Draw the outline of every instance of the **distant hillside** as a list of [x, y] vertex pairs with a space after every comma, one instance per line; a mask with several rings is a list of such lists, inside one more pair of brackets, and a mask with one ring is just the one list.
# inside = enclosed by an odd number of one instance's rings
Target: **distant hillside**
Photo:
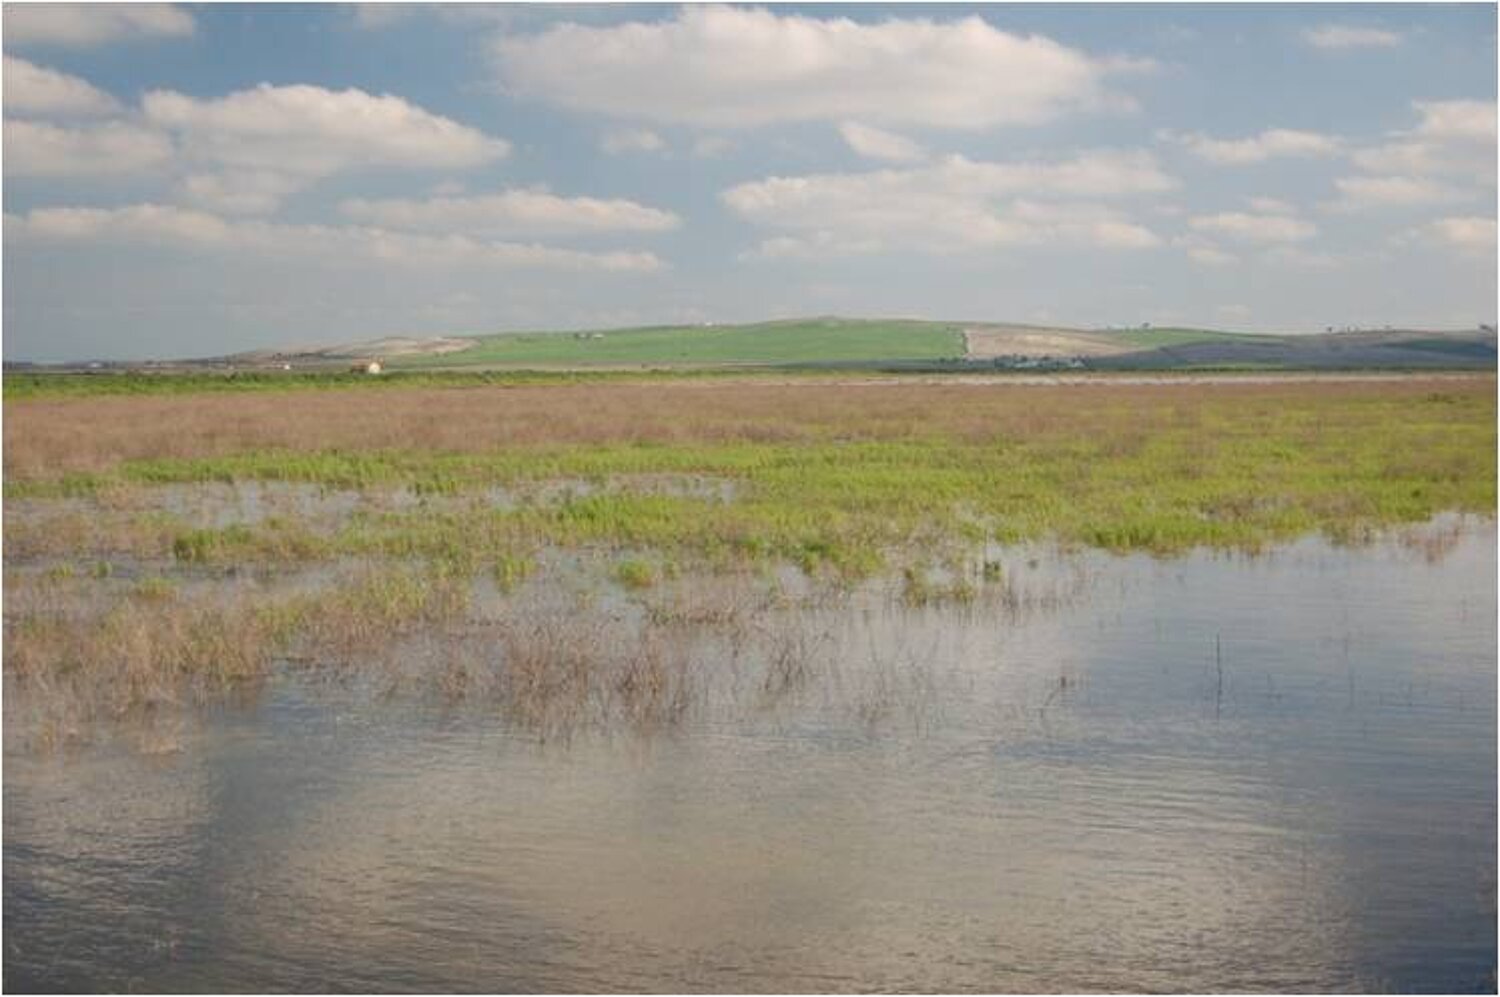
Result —
[[981, 360], [1011, 357], [1063, 357], [1094, 358], [1138, 353], [1147, 350], [1199, 342], [1242, 341], [1258, 337], [1212, 330], [1177, 328], [1113, 330], [1088, 330], [1009, 324], [986, 323], [967, 325], [964, 330], [967, 359]]
[[398, 366], [529, 365], [723, 364], [728, 363], [788, 364], [814, 362], [883, 362], [893, 360], [943, 360], [964, 356], [962, 326], [952, 323], [899, 320], [861, 320], [818, 318], [735, 325], [666, 326], [566, 333], [521, 333], [476, 337], [471, 348], [439, 356], [401, 356], [392, 359]]
[[1331, 333], [1300, 336], [1241, 336], [1197, 338], [1097, 359], [1089, 365], [1104, 369], [1176, 369], [1258, 367], [1288, 369], [1401, 368], [1405, 369], [1462, 368], [1493, 368], [1496, 364], [1496, 337], [1494, 331], [1440, 332], [1416, 330], [1392, 330], [1388, 331]]
[[[1399, 330], [1302, 335], [1264, 335], [1191, 328], [1091, 330], [1021, 324], [815, 318], [737, 325], [666, 326], [563, 333], [515, 333], [447, 340], [444, 351], [400, 352], [384, 357], [394, 367], [568, 367], [662, 365], [707, 366], [726, 364], [797, 365], [889, 365], [902, 368], [1077, 366], [1096, 369], [1267, 368], [1298, 369], [1378, 367], [1397, 368], [1482, 367], [1495, 365], [1495, 333]], [[381, 354], [373, 342], [365, 354]]]
[[851, 319], [825, 317], [730, 325], [703, 324], [562, 332], [531, 332], [458, 337], [391, 337], [319, 347], [256, 351], [210, 360], [140, 365], [111, 364], [107, 367], [174, 366], [244, 369], [342, 369], [354, 361], [377, 359], [391, 369], [579, 368], [702, 367], [746, 365], [797, 367], [858, 367], [897, 370], [981, 370], [1055, 368], [1113, 370], [1234, 369], [1485, 369], [1496, 365], [1496, 334], [1490, 329], [1470, 331], [1393, 330], [1295, 335], [1248, 334], [1193, 328], [1082, 329], [1024, 324]]

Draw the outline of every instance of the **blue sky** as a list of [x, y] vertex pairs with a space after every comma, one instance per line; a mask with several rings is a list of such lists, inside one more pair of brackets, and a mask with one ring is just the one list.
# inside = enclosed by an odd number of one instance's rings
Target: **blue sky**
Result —
[[835, 314], [1100, 325], [1150, 322], [1298, 332], [1348, 325], [1470, 327], [1496, 316], [1496, 11], [1494, 5], [504, 6], [6, 4], [4, 11], [4, 355], [9, 359], [181, 356], [368, 338]]

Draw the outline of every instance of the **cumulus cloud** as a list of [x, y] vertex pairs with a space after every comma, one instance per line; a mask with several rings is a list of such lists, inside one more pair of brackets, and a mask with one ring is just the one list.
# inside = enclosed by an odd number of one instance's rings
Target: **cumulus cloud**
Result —
[[763, 240], [751, 249], [741, 253], [738, 258], [742, 261], [814, 260], [836, 256], [860, 255], [880, 252], [885, 246], [877, 239], [852, 237], [827, 230], [816, 230], [800, 236], [777, 236]]
[[1414, 175], [1430, 175], [1450, 172], [1453, 165], [1452, 159], [1436, 144], [1413, 141], [1400, 141], [1358, 150], [1352, 154], [1351, 161], [1356, 168], [1374, 173]]
[[10, 55], [3, 57], [3, 104], [6, 115], [79, 116], [110, 114], [119, 110], [119, 104], [112, 96], [78, 77], [53, 70]]
[[676, 228], [681, 223], [678, 215], [627, 200], [584, 197], [563, 197], [541, 190], [508, 190], [496, 194], [464, 197], [444, 196], [424, 199], [346, 200], [340, 204], [341, 213], [357, 221], [387, 228], [505, 236], [571, 235], [622, 232], [661, 232]]
[[459, 235], [438, 236], [396, 232], [372, 227], [292, 224], [258, 220], [228, 219], [209, 213], [167, 205], [141, 204], [118, 208], [45, 208], [6, 217], [6, 240], [158, 247], [196, 252], [215, 251], [312, 260], [328, 264], [375, 263], [409, 267], [460, 266], [479, 268], [535, 268], [643, 272], [659, 270], [663, 263], [650, 252], [589, 252], [530, 244], [482, 241]]
[[1058, 162], [977, 162], [956, 155], [916, 168], [772, 178], [733, 186], [721, 195], [728, 208], [752, 223], [786, 233], [763, 243], [758, 255], [786, 256], [815, 252], [870, 252], [895, 249], [942, 253], [1009, 245], [1057, 243], [1122, 248], [1142, 248], [1157, 245], [1157, 235], [1097, 200], [1169, 190], [1176, 185], [1145, 152], [1096, 151]]
[[1418, 177], [1443, 176], [1461, 178], [1478, 185], [1492, 187], [1495, 183], [1496, 104], [1492, 101], [1452, 100], [1448, 101], [1414, 101], [1412, 106], [1421, 120], [1413, 129], [1393, 133], [1388, 142], [1358, 150], [1350, 157], [1358, 169], [1372, 173]]
[[1253, 136], [1237, 139], [1217, 139], [1198, 133], [1178, 135], [1168, 132], [1162, 136], [1179, 143], [1198, 158], [1221, 165], [1246, 165], [1284, 157], [1324, 157], [1337, 154], [1342, 146], [1337, 138], [1316, 132], [1285, 129], [1270, 129]]
[[1238, 262], [1238, 257], [1210, 244], [1189, 246], [1186, 251], [1188, 256], [1192, 261], [1201, 265], [1216, 267], [1229, 266]]
[[656, 153], [664, 151], [667, 147], [665, 140], [656, 132], [646, 129], [625, 128], [608, 130], [600, 139], [600, 148], [609, 155], [617, 155], [629, 153]]
[[[174, 136], [184, 165], [196, 175], [186, 185], [189, 196], [215, 207], [236, 210], [271, 210], [285, 195], [338, 172], [373, 168], [450, 169], [475, 167], [508, 155], [510, 144], [391, 95], [373, 95], [357, 89], [335, 91], [309, 85], [274, 86], [263, 84], [219, 98], [201, 99], [166, 90], [148, 92], [142, 100], [143, 119]], [[238, 191], [237, 182], [249, 179], [249, 190]]]
[[1334, 184], [1339, 193], [1338, 198], [1323, 205], [1327, 210], [1348, 212], [1397, 208], [1409, 208], [1439, 204], [1464, 198], [1463, 192], [1425, 177], [1398, 176], [1361, 176], [1336, 178]]
[[1400, 44], [1401, 36], [1397, 33], [1387, 30], [1368, 27], [1329, 24], [1306, 29], [1302, 36], [1305, 42], [1319, 49], [1334, 50], [1357, 48], [1391, 48]]
[[1439, 141], [1477, 142], [1483, 144], [1494, 144], [1497, 134], [1497, 109], [1495, 101], [1467, 100], [1450, 100], [1446, 101], [1414, 101], [1413, 105], [1423, 117], [1416, 130], [1416, 136]]
[[1174, 237], [1171, 242], [1173, 246], [1181, 248], [1193, 263], [1207, 267], [1223, 267], [1239, 262], [1238, 256], [1225, 250], [1213, 241], [1196, 232]]
[[1127, 249], [1151, 248], [1161, 244], [1159, 237], [1152, 231], [1127, 219], [1115, 209], [1092, 203], [1076, 202], [1045, 202], [1018, 200], [1010, 204], [1010, 218], [1028, 229], [1021, 241], [1054, 242], [1106, 248]]
[[4, 30], [6, 46], [44, 45], [85, 48], [121, 41], [189, 36], [194, 33], [195, 23], [191, 15], [181, 8], [170, 4], [102, 3], [80, 4], [56, 3], [20, 3], [6, 5], [4, 12]]
[[418, 13], [420, 9], [410, 4], [400, 3], [361, 2], [350, 5], [354, 18], [355, 27], [365, 30], [381, 30], [397, 25]]
[[147, 92], [141, 104], [146, 120], [177, 133], [188, 154], [241, 168], [266, 169], [316, 176], [364, 165], [421, 168], [462, 168], [480, 165], [509, 154], [509, 144], [390, 95], [372, 95], [356, 88], [334, 91], [311, 85], [274, 86], [265, 84], [216, 99], [199, 99], [168, 90]]
[[3, 126], [5, 151], [4, 172], [7, 177], [106, 177], [144, 174], [164, 168], [172, 158], [171, 142], [159, 133], [123, 122], [113, 122], [67, 127], [41, 122], [6, 119]]
[[926, 150], [912, 140], [889, 131], [853, 122], [845, 122], [839, 125], [840, 134], [851, 149], [859, 155], [869, 158], [893, 162], [915, 162], [927, 158]]
[[1425, 233], [1433, 240], [1467, 253], [1492, 255], [1496, 252], [1497, 240], [1497, 224], [1495, 218], [1479, 216], [1454, 216], [1437, 219], [1426, 226]]
[[1223, 212], [1218, 214], [1195, 216], [1189, 219], [1189, 224], [1195, 231], [1216, 234], [1241, 242], [1260, 244], [1294, 242], [1306, 240], [1317, 234], [1316, 226], [1301, 219], [1280, 213]]
[[232, 170], [219, 173], [193, 174], [185, 177], [178, 185], [178, 192], [182, 198], [209, 210], [233, 214], [262, 214], [274, 211], [286, 197], [300, 190], [304, 185], [304, 179], [277, 172], [262, 170]]
[[976, 16], [947, 22], [924, 19], [890, 19], [870, 24], [741, 8], [688, 6], [671, 20], [594, 27], [568, 22], [531, 34], [506, 33], [492, 42], [492, 54], [502, 82], [512, 92], [591, 112], [718, 128], [760, 126], [778, 122], [846, 119], [967, 129], [1048, 121], [1074, 111], [1131, 106], [1126, 97], [1109, 89], [1111, 76], [1151, 66], [1147, 61], [1099, 58], [1037, 35], [1021, 36], [1000, 31]]
[[[357, 89], [334, 91], [311, 85], [261, 86], [206, 100], [163, 89], [145, 94], [138, 115], [96, 125], [66, 126], [10, 119], [5, 122], [7, 175], [69, 177], [159, 173], [164, 180], [175, 181], [178, 198], [212, 211], [240, 214], [273, 212], [285, 198], [335, 173], [373, 169], [461, 169], [481, 165], [509, 154], [508, 143], [389, 95], [373, 95]], [[109, 97], [76, 80], [6, 57], [6, 105], [17, 99], [34, 106], [109, 109]], [[24, 85], [12, 88], [13, 68]]]

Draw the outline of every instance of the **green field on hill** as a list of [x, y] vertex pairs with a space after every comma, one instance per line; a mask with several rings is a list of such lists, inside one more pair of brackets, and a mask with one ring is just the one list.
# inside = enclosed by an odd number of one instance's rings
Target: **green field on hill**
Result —
[[722, 326], [662, 326], [579, 333], [518, 333], [481, 337], [474, 348], [444, 355], [396, 357], [391, 362], [400, 367], [494, 364], [554, 364], [563, 365], [671, 363], [675, 364], [848, 362], [903, 360], [939, 360], [964, 356], [962, 327], [953, 323], [893, 320], [811, 319]]

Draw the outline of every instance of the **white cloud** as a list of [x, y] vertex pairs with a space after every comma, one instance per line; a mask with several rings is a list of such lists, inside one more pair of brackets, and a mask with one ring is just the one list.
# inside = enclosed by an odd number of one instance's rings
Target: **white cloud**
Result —
[[[286, 195], [337, 172], [374, 168], [447, 169], [475, 167], [508, 155], [510, 144], [390, 95], [373, 95], [357, 89], [334, 91], [311, 85], [274, 86], [265, 84], [215, 99], [199, 99], [168, 90], [147, 92], [141, 104], [146, 120], [176, 136], [182, 167], [196, 174], [186, 185], [189, 196], [202, 202], [239, 211], [270, 210]], [[251, 189], [241, 195], [235, 190], [239, 180], [251, 178]]]
[[141, 103], [146, 119], [179, 135], [187, 154], [237, 167], [319, 176], [357, 167], [456, 168], [473, 167], [508, 155], [510, 144], [389, 95], [373, 95], [357, 89], [334, 91], [311, 85], [274, 86], [265, 84], [216, 99], [199, 99], [168, 90], [147, 92]]
[[[389, 95], [374, 95], [355, 89], [333, 91], [310, 85], [261, 86], [215, 99], [201, 99], [170, 91], [152, 91], [143, 96], [140, 117], [96, 125], [68, 127], [17, 120], [5, 121], [7, 175], [68, 176], [159, 173], [164, 180], [175, 180], [178, 198], [210, 210], [237, 214], [273, 212], [285, 198], [335, 173], [371, 169], [459, 169], [477, 166], [509, 154], [508, 143]], [[6, 57], [6, 101], [11, 102], [12, 58]], [[78, 105], [86, 93], [69, 86]]]
[[1193, 262], [1208, 266], [1228, 266], [1238, 262], [1238, 257], [1219, 248], [1211, 245], [1202, 245], [1188, 248], [1187, 254]]
[[1307, 43], [1317, 48], [1328, 50], [1356, 48], [1390, 48], [1401, 44], [1401, 35], [1388, 30], [1366, 27], [1330, 24], [1304, 30], [1302, 37]]
[[1336, 178], [1333, 183], [1339, 192], [1339, 198], [1323, 205], [1328, 211], [1357, 211], [1426, 206], [1463, 199], [1463, 192], [1426, 178], [1405, 176], [1359, 176]]
[[1183, 249], [1190, 260], [1199, 265], [1211, 267], [1223, 267], [1239, 262], [1239, 257], [1226, 251], [1215, 243], [1196, 234], [1189, 234], [1173, 238], [1172, 244]]
[[6, 119], [3, 126], [5, 152], [4, 171], [6, 176], [53, 177], [102, 177], [142, 174], [161, 169], [169, 163], [172, 153], [171, 143], [162, 134], [121, 122], [66, 127], [40, 122]]
[[1440, 146], [1434, 143], [1411, 141], [1400, 141], [1359, 150], [1352, 154], [1351, 160], [1357, 168], [1376, 173], [1390, 173], [1410, 175], [1428, 175], [1446, 173], [1452, 169], [1453, 161]]
[[977, 17], [945, 22], [923, 19], [890, 19], [871, 24], [777, 13], [762, 9], [688, 6], [671, 20], [596, 27], [567, 22], [533, 34], [504, 34], [493, 42], [492, 53], [503, 84], [512, 92], [591, 112], [718, 128], [759, 126], [776, 122], [849, 119], [967, 129], [1043, 122], [1074, 111], [1133, 106], [1106, 86], [1110, 75], [1149, 67], [1144, 60], [1101, 59], [1038, 35], [1017, 36], [996, 29]]
[[1422, 119], [1414, 129], [1392, 133], [1390, 142], [1356, 151], [1351, 158], [1356, 168], [1372, 173], [1413, 177], [1441, 176], [1459, 178], [1476, 185], [1492, 188], [1495, 184], [1496, 105], [1493, 101], [1453, 100], [1449, 101], [1415, 101], [1412, 105]]
[[1486, 254], [1492, 255], [1496, 252], [1497, 238], [1497, 224], [1495, 218], [1478, 216], [1454, 216], [1435, 220], [1426, 227], [1426, 234], [1433, 239], [1467, 253]]
[[192, 16], [180, 7], [167, 4], [105, 3], [76, 4], [58, 3], [15, 3], [6, 5], [3, 14], [5, 41], [8, 46], [37, 44], [70, 47], [92, 47], [113, 42], [152, 38], [182, 37], [194, 34], [195, 25]]
[[1303, 241], [1317, 234], [1317, 228], [1309, 222], [1282, 214], [1255, 214], [1243, 212], [1225, 212], [1206, 216], [1195, 216], [1189, 219], [1189, 224], [1195, 231], [1216, 233], [1238, 241], [1260, 244]]
[[1270, 129], [1253, 136], [1239, 139], [1217, 139], [1198, 133], [1179, 135], [1164, 133], [1163, 137], [1179, 142], [1197, 157], [1221, 165], [1244, 165], [1258, 163], [1274, 158], [1291, 157], [1324, 157], [1337, 154], [1340, 150], [1340, 142], [1336, 138], [1316, 132], [1287, 129]]
[[927, 158], [926, 150], [915, 142], [905, 137], [888, 131], [854, 122], [844, 122], [839, 125], [839, 133], [853, 151], [864, 157], [893, 162], [916, 162]]
[[6, 115], [93, 115], [114, 113], [119, 109], [119, 104], [112, 96], [78, 77], [56, 71], [7, 54], [3, 59], [3, 102]]
[[213, 211], [235, 214], [262, 214], [274, 211], [284, 198], [300, 190], [304, 185], [303, 179], [272, 171], [258, 170], [233, 170], [220, 173], [195, 174], [185, 177], [178, 186], [179, 193], [184, 199]]
[[647, 129], [612, 129], [604, 134], [600, 141], [600, 148], [609, 155], [617, 155], [629, 153], [656, 153], [664, 151], [668, 146], [658, 133]]
[[960, 155], [947, 156], [930, 165], [908, 169], [887, 169], [870, 172], [823, 174], [801, 177], [775, 177], [740, 185], [725, 193], [726, 201], [737, 210], [752, 211], [762, 202], [862, 198], [868, 193], [881, 195], [898, 190], [919, 197], [930, 194], [936, 198], [959, 194], [969, 197], [1016, 195], [1057, 195], [1073, 197], [1107, 197], [1160, 192], [1175, 189], [1177, 181], [1162, 171], [1151, 154], [1138, 151], [1100, 150], [1083, 152], [1068, 160], [1008, 162], [974, 161]]
[[1438, 141], [1465, 141], [1493, 145], [1497, 135], [1497, 109], [1495, 101], [1466, 100], [1414, 101], [1413, 105], [1423, 117], [1416, 130], [1417, 136]]
[[879, 252], [884, 248], [880, 240], [842, 237], [829, 230], [818, 230], [802, 236], [778, 236], [763, 240], [750, 250], [739, 254], [740, 261], [769, 260], [814, 260], [835, 256], [860, 255]]
[[406, 3], [363, 2], [351, 4], [356, 27], [365, 30], [382, 30], [398, 24], [420, 12], [420, 8]]
[[170, 205], [140, 204], [119, 208], [45, 208], [6, 217], [6, 241], [18, 240], [162, 247], [195, 252], [214, 251], [311, 260], [334, 265], [375, 263], [405, 267], [546, 268], [573, 270], [649, 272], [663, 267], [659, 258], [648, 252], [587, 252], [530, 244], [483, 241], [457, 235], [435, 236], [393, 232], [379, 228], [291, 224], [256, 220], [234, 220]]
[[676, 228], [681, 223], [677, 215], [628, 200], [557, 196], [542, 190], [517, 190], [488, 195], [461, 197], [436, 197], [423, 200], [398, 199], [378, 200], [351, 199], [340, 203], [340, 212], [354, 220], [387, 228], [507, 236], [564, 235], [621, 232], [660, 232]]
[[951, 156], [926, 166], [868, 172], [772, 178], [731, 187], [722, 194], [725, 204], [747, 221], [788, 234], [764, 242], [757, 255], [905, 250], [942, 253], [1011, 245], [1056, 243], [1119, 248], [1144, 248], [1160, 242], [1153, 232], [1093, 200], [1170, 190], [1176, 181], [1162, 173], [1148, 153], [1100, 151], [1059, 162], [992, 163]]
[[1064, 203], [1017, 200], [1010, 205], [1010, 218], [1030, 228], [1020, 241], [1050, 243], [1055, 242], [1104, 248], [1135, 249], [1152, 248], [1161, 244], [1159, 237], [1152, 231], [1123, 217], [1118, 211], [1097, 204], [1073, 202]]

